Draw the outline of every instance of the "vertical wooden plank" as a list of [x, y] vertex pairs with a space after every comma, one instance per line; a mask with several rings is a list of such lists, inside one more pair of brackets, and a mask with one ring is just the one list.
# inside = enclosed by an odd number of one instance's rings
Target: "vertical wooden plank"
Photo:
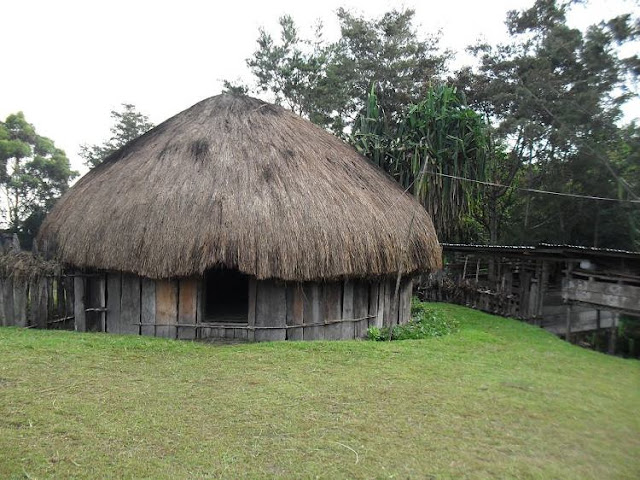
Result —
[[273, 341], [286, 339], [286, 306], [286, 286], [283, 282], [279, 282], [274, 280], [266, 280], [257, 282], [255, 317], [255, 323], [256, 327], [264, 326], [267, 327], [281, 327], [283, 328], [255, 329], [255, 341]]
[[142, 323], [140, 331], [142, 335], [154, 336], [156, 333], [156, 329], [155, 325], [149, 325], [151, 324], [155, 324], [156, 320], [156, 283], [154, 280], [147, 278], [142, 278], [141, 283], [141, 323]]
[[[199, 324], [205, 321], [204, 318], [204, 309], [203, 311], [204, 300], [203, 296], [204, 290], [204, 277], [197, 278], [197, 287], [196, 296], [197, 294], [196, 303], [196, 324]], [[196, 338], [204, 338], [202, 334], [203, 328], [196, 328]]]
[[380, 285], [378, 281], [374, 281], [370, 283], [369, 304], [369, 311], [368, 311], [370, 318], [368, 322], [369, 327], [378, 327], [382, 326], [377, 324], [379, 308], [379, 289]]
[[5, 316], [4, 301], [4, 282], [7, 280], [3, 278], [0, 278], [0, 326], [8, 326], [8, 323]]
[[156, 280], [156, 336], [167, 338], [176, 338], [176, 329], [175, 325], [177, 321], [178, 293], [178, 285], [176, 281], [172, 280]]
[[377, 316], [375, 320], [375, 326], [381, 329], [384, 325], [384, 318], [385, 300], [387, 293], [387, 285], [388, 283], [386, 279], [380, 279], [379, 284], [378, 303]]
[[14, 307], [14, 326], [25, 327], [27, 326], [27, 291], [28, 285], [26, 281], [21, 279], [14, 279], [13, 285]]
[[322, 286], [315, 282], [311, 282], [303, 284], [304, 302], [304, 309], [303, 314], [305, 324], [311, 324], [314, 326], [304, 327], [304, 331], [303, 336], [305, 340], [319, 340], [324, 339], [324, 303], [322, 297]]
[[[287, 326], [303, 325], [304, 321], [304, 297], [301, 283], [287, 283]], [[287, 329], [287, 340], [303, 340], [303, 327]]]
[[385, 279], [384, 283], [385, 285], [385, 292], [383, 300], [383, 325], [389, 327], [387, 326], [392, 326], [392, 314], [391, 316], [392, 308], [392, 303], [395, 286], [395, 281], [393, 282], [389, 279]]
[[409, 322], [411, 319], [411, 302], [413, 290], [413, 279], [405, 277], [402, 281], [400, 289], [400, 297], [399, 306], [398, 323], [403, 324]]
[[345, 280], [344, 283], [342, 305], [342, 318], [346, 321], [341, 324], [341, 329], [340, 338], [345, 340], [354, 338], [355, 332], [355, 323], [348, 320], [353, 320], [355, 316], [354, 294], [355, 284], [353, 280]]
[[[100, 309], [105, 308], [105, 280], [103, 275], [94, 275], [86, 278], [85, 285], [85, 309]], [[106, 327], [105, 322], [105, 312], [92, 310], [86, 313], [86, 330], [94, 332], [104, 332]]]
[[255, 331], [251, 327], [255, 327], [256, 315], [257, 284], [256, 278], [252, 276], [249, 278], [248, 293], [248, 328], [249, 326], [248, 335], [248, 341], [255, 341]]
[[566, 323], [565, 340], [568, 342], [572, 341], [571, 340], [571, 334], [572, 312], [572, 304], [567, 302], [566, 307]]
[[122, 276], [120, 272], [109, 272], [107, 275], [107, 298], [106, 331], [112, 333], [122, 333], [121, 316], [121, 292], [122, 288], [121, 284], [122, 280]]
[[140, 277], [134, 274], [122, 273], [122, 280], [121, 305], [121, 324], [120, 333], [140, 335], [141, 307], [141, 284]]
[[[198, 282], [196, 278], [184, 278], [179, 280], [178, 324], [189, 324], [193, 325], [196, 323], [197, 309], [197, 296]], [[178, 338], [192, 340], [196, 338], [196, 331], [195, 327], [178, 327]]]
[[75, 331], [84, 332], [86, 331], [85, 293], [85, 278], [77, 274], [74, 278], [74, 307]]
[[[36, 324], [39, 328], [45, 329], [48, 328], [48, 323], [49, 319], [47, 314], [48, 296], [48, 291], [47, 284], [48, 280], [45, 276], [38, 279], [37, 288], [37, 302], [34, 309], [35, 310]], [[57, 301], [62, 302], [63, 308], [65, 300], [64, 297], [64, 292], [63, 290], [62, 297]], [[64, 308], [60, 313], [64, 319]], [[62, 284], [60, 277], [57, 281]]]
[[[336, 281], [322, 284], [324, 309], [324, 322], [333, 322], [342, 320], [343, 316], [342, 297], [343, 293], [342, 282]], [[343, 339], [343, 324], [341, 323], [328, 323], [324, 329], [324, 338], [328, 340], [338, 340]], [[351, 314], [353, 303], [351, 300]], [[351, 283], [351, 294], [353, 292]]]
[[367, 319], [369, 308], [369, 299], [370, 287], [368, 282], [364, 280], [360, 280], [355, 284], [354, 291], [354, 318], [364, 319], [357, 321], [354, 325], [354, 338], [363, 338], [366, 336], [368, 325], [368, 319]]

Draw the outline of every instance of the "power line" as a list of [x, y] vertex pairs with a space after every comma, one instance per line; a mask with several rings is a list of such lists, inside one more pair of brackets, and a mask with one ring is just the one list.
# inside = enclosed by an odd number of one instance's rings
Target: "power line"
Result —
[[624, 203], [640, 204], [640, 200], [629, 200], [606, 197], [603, 197], [566, 193], [550, 191], [505, 185], [493, 182], [489, 182], [452, 175], [437, 172], [425, 171], [426, 174], [434, 175], [454, 179], [495, 187], [504, 188], [511, 188], [522, 191], [534, 193], [551, 195], [601, 201], [608, 201]]

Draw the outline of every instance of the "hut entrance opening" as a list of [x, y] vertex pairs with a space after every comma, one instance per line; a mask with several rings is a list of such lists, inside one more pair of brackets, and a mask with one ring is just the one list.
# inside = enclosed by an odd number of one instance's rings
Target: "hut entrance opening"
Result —
[[248, 291], [249, 277], [235, 270], [221, 269], [207, 270], [204, 277], [205, 283], [205, 306], [204, 311], [205, 321], [211, 322], [234, 323], [248, 323]]

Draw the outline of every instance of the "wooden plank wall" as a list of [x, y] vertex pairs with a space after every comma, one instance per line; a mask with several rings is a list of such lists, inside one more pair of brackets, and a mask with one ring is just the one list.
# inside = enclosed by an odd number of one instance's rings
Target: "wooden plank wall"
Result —
[[271, 280], [263, 281], [250, 280], [247, 324], [220, 324], [204, 322], [203, 282], [195, 277], [176, 280], [153, 280], [119, 272], [89, 274], [78, 273], [68, 277], [38, 279], [27, 283], [9, 278], [0, 278], [0, 324], [47, 327], [52, 323], [51, 318], [61, 317], [60, 323], [71, 317], [77, 331], [103, 331], [120, 334], [143, 334], [168, 338], [191, 339], [211, 337], [262, 341], [285, 340], [330, 340], [363, 338], [369, 327], [403, 323], [409, 320], [412, 281], [402, 280], [397, 301], [394, 297], [395, 279], [295, 283]]

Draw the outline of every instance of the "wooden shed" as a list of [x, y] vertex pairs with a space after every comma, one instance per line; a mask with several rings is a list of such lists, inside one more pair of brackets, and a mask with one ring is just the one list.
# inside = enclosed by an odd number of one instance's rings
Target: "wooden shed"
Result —
[[37, 243], [42, 252], [61, 261], [75, 276], [75, 329], [186, 338], [224, 337], [254, 340], [349, 339], [363, 336], [369, 326], [402, 323], [409, 319], [413, 276], [441, 267], [441, 251], [429, 214], [388, 176], [338, 138], [283, 108], [245, 96], [224, 94], [203, 101], [182, 112], [125, 146], [83, 177], [58, 202], [41, 227]]

